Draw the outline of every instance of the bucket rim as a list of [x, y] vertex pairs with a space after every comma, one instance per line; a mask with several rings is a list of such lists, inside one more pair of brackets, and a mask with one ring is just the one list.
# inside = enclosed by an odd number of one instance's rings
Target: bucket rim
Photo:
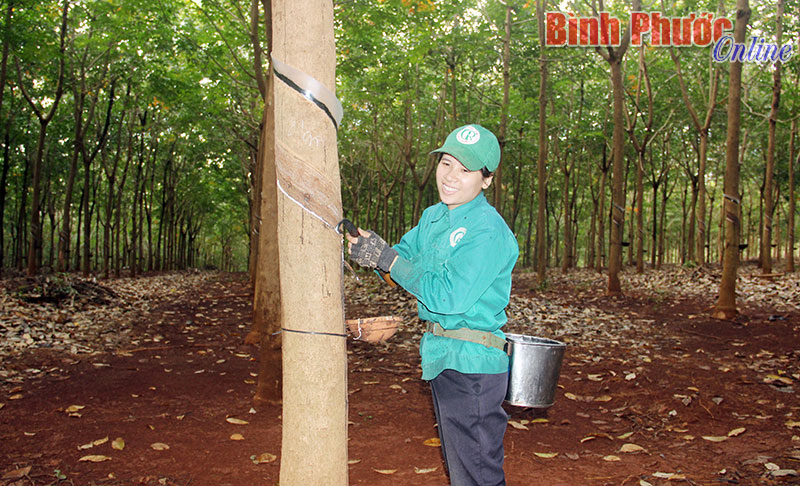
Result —
[[[510, 344], [530, 345], [539, 346], [554, 347], [558, 348], [562, 347], [566, 347], [566, 343], [549, 338], [515, 333], [505, 333], [506, 341]], [[536, 342], [526, 342], [526, 338], [536, 340]]]

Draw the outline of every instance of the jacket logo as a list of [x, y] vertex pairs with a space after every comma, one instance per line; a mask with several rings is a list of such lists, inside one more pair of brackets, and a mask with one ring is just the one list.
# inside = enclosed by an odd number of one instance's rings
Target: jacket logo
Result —
[[450, 241], [450, 246], [455, 247], [458, 243], [464, 236], [467, 230], [464, 227], [460, 227], [452, 232], [449, 237]]

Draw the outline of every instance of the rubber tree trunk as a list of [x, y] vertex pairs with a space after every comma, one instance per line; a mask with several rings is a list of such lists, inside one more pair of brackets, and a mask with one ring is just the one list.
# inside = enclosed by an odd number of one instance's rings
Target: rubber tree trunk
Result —
[[[797, 131], [797, 122], [795, 118], [791, 125], [790, 146], [789, 169], [789, 203], [787, 237], [788, 241], [787, 262], [786, 272], [791, 272], [795, 271], [795, 213], [795, 177], [794, 173], [795, 161], [795, 139]], [[0, 263], [3, 261], [0, 255]], [[0, 200], [1, 205], [3, 200]]]
[[[340, 336], [319, 333], [343, 334], [344, 330], [342, 272], [342, 237], [299, 204], [309, 205], [314, 199], [326, 197], [341, 211], [336, 127], [322, 109], [283, 82], [276, 79], [274, 86], [276, 164], [278, 171], [302, 168], [314, 172], [320, 190], [308, 191], [305, 197], [293, 200], [288, 197], [288, 184], [279, 186], [278, 207], [278, 236], [280, 260], [283, 370], [283, 421], [280, 481], [281, 486], [344, 485], [348, 482], [347, 446], [346, 340]], [[273, 5], [274, 58], [310, 76], [333, 92], [335, 85], [335, 54], [333, 7], [331, 0], [274, 0]]]
[[[739, 263], [739, 239], [741, 223], [740, 219], [741, 213], [740, 208], [741, 200], [739, 192], [739, 146], [741, 103], [741, 86], [742, 62], [730, 62], [726, 147], [726, 168], [724, 180], [725, 228], [725, 242], [723, 256], [723, 270], [717, 302], [713, 311], [713, 317], [721, 319], [731, 319], [737, 315], [735, 290]], [[736, 19], [734, 30], [734, 40], [738, 43], [744, 43], [747, 23], [750, 17], [749, 0], [737, 0]]]
[[617, 295], [622, 293], [621, 284], [619, 275], [622, 265], [622, 235], [624, 227], [624, 218], [625, 196], [623, 185], [623, 149], [624, 145], [623, 108], [624, 88], [622, 82], [621, 55], [619, 59], [610, 61], [611, 77], [613, 89], [614, 122], [613, 139], [612, 182], [612, 213], [610, 233], [610, 244], [608, 266], [608, 278], [607, 295]]
[[[630, 25], [627, 26], [619, 47], [597, 48], [597, 52], [609, 63], [613, 100], [613, 145], [611, 170], [612, 174], [612, 199], [610, 231], [610, 243], [608, 265], [608, 276], [607, 295], [618, 295], [622, 293], [620, 275], [622, 264], [622, 239], [624, 224], [625, 197], [623, 164], [624, 160], [624, 90], [621, 64], [627, 50], [631, 36]], [[641, 8], [641, 0], [632, 0], [632, 10], [638, 12]]]
[[18, 83], [23, 95], [38, 119], [40, 124], [40, 129], [35, 158], [33, 162], [32, 199], [30, 230], [31, 237], [28, 250], [27, 275], [32, 276], [37, 275], [39, 268], [39, 255], [42, 244], [42, 226], [40, 220], [40, 190], [42, 174], [43, 154], [44, 154], [47, 129], [55, 114], [63, 94], [64, 83], [66, 39], [69, 7], [69, 3], [65, 0], [62, 10], [60, 34], [59, 64], [55, 98], [47, 113], [43, 114], [29, 95], [22, 80], [21, 67], [17, 64]]
[[[781, 90], [781, 61], [775, 63], [773, 74], [773, 94], [771, 108], [769, 116], [768, 145], [766, 160], [764, 195], [764, 224], [761, 241], [762, 247], [762, 270], [764, 274], [772, 274], [772, 257], [773, 223], [775, 200], [773, 196], [773, 186], [775, 167], [775, 154], [777, 119], [779, 107]], [[776, 45], [780, 46], [782, 41], [782, 20], [784, 8], [784, 0], [778, 0], [777, 7], [777, 22]]]
[[[498, 136], [501, 153], [501, 161], [504, 157], [508, 119], [510, 80], [510, 51], [511, 33], [512, 7], [510, 4], [506, 6], [506, 12], [504, 24], [504, 31], [505, 33], [503, 45], [503, 99], [501, 107], [501, 118]], [[502, 165], [495, 170], [494, 180], [493, 205], [499, 213], [504, 215], [502, 178], [503, 174]]]
[[[540, 74], [538, 118], [539, 123], [538, 142], [537, 177], [537, 218], [535, 248], [536, 256], [535, 261], [537, 272], [537, 279], [540, 286], [546, 282], [546, 260], [545, 256], [546, 240], [545, 226], [546, 220], [546, 177], [547, 137], [546, 133], [547, 77], [547, 62], [545, 50], [541, 48], [539, 62]], [[541, 46], [545, 45], [544, 16], [547, 0], [537, 1], [537, 12], [539, 31], [539, 41]]]
[[[264, 127], [260, 142], [259, 155], [262, 175], [260, 179], [261, 189], [258, 199], [260, 205], [259, 212], [260, 221], [258, 245], [254, 293], [253, 329], [245, 341], [260, 344], [260, 365], [258, 381], [254, 402], [257, 405], [276, 401], [280, 395], [281, 373], [281, 335], [276, 333], [280, 330], [281, 319], [280, 298], [280, 265], [278, 245], [277, 212], [277, 192], [274, 150], [274, 132], [275, 124], [273, 106], [273, 96], [269, 93], [265, 106]], [[270, 90], [275, 79], [270, 75]]]

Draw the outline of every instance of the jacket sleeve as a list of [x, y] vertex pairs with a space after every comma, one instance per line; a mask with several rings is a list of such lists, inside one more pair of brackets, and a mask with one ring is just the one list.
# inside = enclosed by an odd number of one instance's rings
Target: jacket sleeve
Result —
[[464, 238], [452, 252], [449, 258], [433, 268], [426, 268], [418, 264], [415, 257], [408, 258], [401, 252], [392, 269], [392, 279], [421, 301], [430, 311], [440, 314], [464, 314], [476, 303], [502, 272], [510, 271], [516, 261], [517, 249], [516, 242], [509, 241], [513, 236], [487, 229], [468, 238]]
[[410, 258], [419, 253], [419, 224], [410, 230], [402, 237], [400, 242], [392, 247], [398, 252], [400, 258]]

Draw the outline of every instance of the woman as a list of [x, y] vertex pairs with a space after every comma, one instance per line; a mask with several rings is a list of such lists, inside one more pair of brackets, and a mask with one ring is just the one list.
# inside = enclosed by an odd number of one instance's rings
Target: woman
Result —
[[436, 174], [437, 188], [441, 202], [426, 209], [417, 226], [407, 232], [396, 246], [390, 248], [376, 233], [359, 230], [360, 237], [349, 237], [351, 259], [362, 265], [389, 273], [393, 280], [417, 298], [420, 319], [427, 321], [427, 331], [422, 337], [420, 350], [424, 380], [430, 381], [443, 454], [453, 486], [493, 486], [505, 484], [503, 465], [503, 438], [507, 423], [507, 415], [501, 406], [507, 389], [508, 359], [502, 327], [507, 320], [504, 308], [508, 305], [511, 286], [511, 273], [518, 256], [518, 245], [515, 237], [500, 215], [487, 201], [482, 191], [489, 187], [500, 160], [500, 149], [496, 137], [481, 125], [466, 125], [453, 131], [442, 146], [432, 152], [440, 154]]

